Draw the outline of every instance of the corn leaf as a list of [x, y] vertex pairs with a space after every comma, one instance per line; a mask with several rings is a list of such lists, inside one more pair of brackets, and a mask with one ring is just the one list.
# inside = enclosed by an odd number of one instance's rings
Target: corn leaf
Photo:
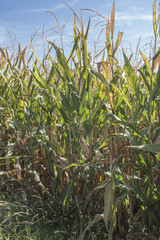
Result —
[[40, 73], [35, 63], [36, 62], [33, 62], [34, 68], [37, 74], [37, 76], [32, 70], [31, 72], [37, 84], [41, 87], [48, 90], [49, 92], [50, 90], [46, 82]]
[[90, 17], [89, 19], [86, 31], [84, 39], [85, 37], [86, 41], [88, 36], [90, 24]]
[[81, 37], [77, 36], [74, 38], [74, 44], [69, 56], [67, 60], [67, 64], [71, 58], [72, 57], [75, 50], [76, 48], [77, 50], [77, 46], [79, 42], [80, 38]]
[[146, 75], [143, 73], [142, 69], [140, 69], [138, 70], [141, 76], [146, 88], [146, 90], [149, 96], [150, 96], [151, 92], [151, 88]]
[[129, 86], [130, 90], [131, 89], [135, 96], [139, 95], [138, 94], [138, 80], [134, 70], [125, 53], [123, 49], [123, 54], [125, 63], [124, 68], [127, 78], [127, 79]]
[[60, 92], [60, 96], [62, 100], [62, 105], [66, 111], [70, 114], [72, 112], [72, 108], [67, 98], [63, 93], [64, 92], [58, 91]]
[[113, 39], [114, 30], [115, 16], [115, 1], [113, 1], [113, 3], [111, 15], [111, 22], [110, 26], [111, 32], [111, 38]]
[[151, 69], [148, 61], [147, 60], [147, 56], [146, 58], [145, 54], [140, 51], [140, 53], [142, 56], [145, 63], [146, 70], [149, 75], [150, 78], [152, 75]]
[[156, 0], [154, 1], [153, 12], [153, 26], [155, 39], [157, 39], [157, 28], [156, 15]]
[[132, 110], [132, 106], [131, 105], [128, 101], [126, 95], [125, 97], [125, 93], [123, 93], [123, 92], [119, 90], [120, 89], [116, 87], [115, 84], [111, 83], [113, 84], [111, 84], [113, 87], [117, 92], [118, 94], [119, 92], [120, 97], [124, 100], [130, 109], [131, 110]]
[[158, 71], [156, 75], [153, 87], [152, 94], [152, 98], [151, 96], [152, 100], [156, 100], [154, 99], [159, 95], [160, 89], [160, 67], [159, 65]]
[[88, 67], [88, 59], [87, 46], [86, 39], [83, 39], [82, 42], [82, 49], [83, 63], [84, 70], [86, 70]]
[[66, 207], [70, 199], [70, 196], [72, 191], [74, 187], [76, 176], [77, 174], [78, 176], [79, 170], [80, 169], [76, 169], [75, 174], [71, 182], [65, 189], [63, 193], [64, 197], [63, 198], [63, 207]]
[[119, 32], [118, 35], [115, 46], [113, 50], [113, 56], [114, 56], [120, 44], [121, 40], [123, 36], [123, 32]]
[[144, 144], [146, 145], [132, 146], [127, 146], [127, 147], [136, 149], [137, 150], [148, 151], [146, 152], [160, 153], [160, 144]]
[[110, 37], [110, 32], [109, 19], [109, 15], [108, 17], [106, 31], [106, 45], [108, 54], [109, 62], [112, 69], [112, 64], [113, 66], [112, 61], [112, 49]]

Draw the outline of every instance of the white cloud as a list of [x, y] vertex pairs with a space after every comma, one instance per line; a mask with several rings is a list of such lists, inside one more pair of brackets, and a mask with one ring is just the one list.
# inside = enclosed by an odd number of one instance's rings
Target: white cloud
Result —
[[24, 11], [20, 12], [23, 13], [38, 13], [47, 11], [49, 9], [40, 8], [38, 9], [31, 9]]
[[[56, 6], [50, 9], [44, 8], [30, 9], [24, 12], [27, 13], [28, 12], [29, 13], [33, 13], [44, 12], [49, 10], [54, 12], [59, 10], [62, 9], [66, 8], [67, 7], [63, 2], [56, 5]], [[80, 0], [72, 0], [71, 2], [67, 3], [68, 5], [72, 7], [76, 5], [79, 1]]]
[[146, 14], [140, 14], [134, 15], [136, 14], [132, 15], [133, 14], [120, 13], [116, 12], [116, 16], [115, 19], [118, 20], [122, 21], [129, 20], [141, 20], [148, 21], [152, 21], [152, 15]]
[[67, 4], [69, 4], [69, 5], [73, 7], [74, 6], [80, 1], [78, 0], [73, 0]]

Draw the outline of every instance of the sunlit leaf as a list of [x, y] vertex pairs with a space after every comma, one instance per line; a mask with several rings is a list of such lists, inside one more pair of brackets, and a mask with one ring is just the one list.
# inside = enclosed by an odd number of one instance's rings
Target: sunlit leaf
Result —
[[153, 10], [153, 27], [154, 31], [155, 39], [157, 39], [157, 22], [156, 9], [156, 0], [154, 1]]

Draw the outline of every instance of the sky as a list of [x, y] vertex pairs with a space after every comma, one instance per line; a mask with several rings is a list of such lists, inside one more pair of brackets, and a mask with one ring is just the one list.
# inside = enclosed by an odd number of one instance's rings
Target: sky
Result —
[[[11, 46], [10, 34], [12, 37], [12, 44], [17, 46], [20, 41], [22, 48], [29, 44], [31, 38], [37, 30], [37, 32], [33, 41], [35, 50], [40, 54], [45, 46], [43, 38], [51, 41], [55, 41], [56, 45], [61, 45], [55, 16], [47, 11], [52, 11], [56, 15], [60, 25], [63, 29], [63, 39], [65, 48], [70, 47], [73, 40], [73, 11], [61, 1], [57, 0], [0, 0], [0, 47]], [[153, 0], [115, 0], [115, 10], [116, 14], [115, 27], [115, 42], [118, 31], [123, 31], [124, 33], [121, 45], [124, 48], [131, 48], [135, 51], [139, 38], [141, 37], [140, 47], [145, 45], [143, 44], [150, 42], [153, 35], [152, 13], [153, 11]], [[101, 50], [105, 45], [105, 26], [108, 14], [111, 14], [113, 0], [66, 0], [65, 2], [71, 6], [80, 17], [82, 12], [85, 27], [90, 16], [91, 19], [91, 25], [89, 35], [88, 45], [92, 51], [95, 51], [95, 44], [98, 39], [98, 44], [97, 51]], [[83, 10], [82, 9], [87, 8], [95, 10], [102, 14], [105, 17], [103, 18], [91, 11]], [[102, 30], [101, 36], [99, 35]]]

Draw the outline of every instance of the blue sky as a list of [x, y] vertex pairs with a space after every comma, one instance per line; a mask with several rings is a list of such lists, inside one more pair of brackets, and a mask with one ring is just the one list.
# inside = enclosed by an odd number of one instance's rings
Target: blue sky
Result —
[[[67, 24], [64, 30], [64, 44], [66, 48], [71, 45], [73, 24], [73, 13], [62, 1], [54, 0], [0, 0], [1, 5], [0, 10], [0, 45], [2, 47], [11, 45], [7, 28], [10, 32], [15, 44], [20, 41], [23, 47], [29, 43], [31, 37], [37, 29], [39, 29], [34, 40], [34, 46], [37, 51], [42, 51], [42, 45], [44, 46], [42, 39], [42, 30], [44, 25], [45, 33], [45, 37], [52, 41], [54, 41], [60, 45], [59, 34], [55, 32], [56, 22], [54, 16], [46, 11], [49, 10], [55, 13], [62, 27], [67, 22]], [[116, 35], [119, 30], [124, 32], [122, 47], [129, 48], [131, 43], [134, 50], [141, 35], [141, 45], [150, 41], [153, 36], [152, 18], [153, 0], [115, 0], [116, 10], [115, 39], [116, 41]], [[68, 4], [80, 15], [80, 8], [90, 8], [100, 12], [107, 19], [107, 15], [111, 13], [113, 0], [66, 0], [65, 2]], [[92, 12], [88, 11], [83, 11], [83, 15], [84, 23], [87, 24], [88, 16], [91, 16], [91, 23], [89, 45], [96, 41], [100, 31], [105, 27], [106, 20], [100, 23], [95, 28], [95, 24], [103, 20]], [[104, 47], [105, 42], [105, 30], [99, 40], [99, 49]], [[53, 30], [46, 31], [51, 28]], [[13, 38], [16, 34], [16, 39]], [[94, 49], [92, 45], [91, 50]]]

